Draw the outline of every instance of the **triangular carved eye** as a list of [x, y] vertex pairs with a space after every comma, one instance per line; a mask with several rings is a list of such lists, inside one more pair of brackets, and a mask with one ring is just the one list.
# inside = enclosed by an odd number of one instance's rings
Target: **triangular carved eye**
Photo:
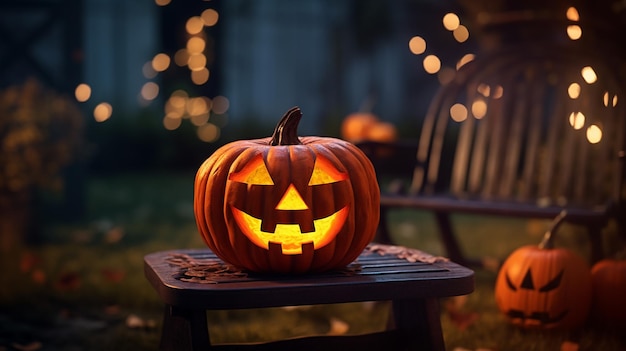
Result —
[[321, 156], [317, 155], [315, 162], [314, 169], [311, 177], [308, 184], [309, 186], [316, 185], [333, 183], [345, 180], [347, 179], [347, 174], [336, 169], [336, 168], [330, 161], [325, 158]]
[[553, 279], [545, 285], [538, 290], [541, 292], [547, 292], [557, 288], [560, 286], [561, 280], [564, 272], [562, 269], [559, 274]]
[[275, 185], [264, 162], [262, 154], [259, 154], [246, 164], [243, 169], [238, 172], [232, 173], [229, 176], [229, 180], [237, 182], [255, 185]]
[[531, 270], [529, 268], [527, 272], [528, 273], [526, 273], [520, 286], [520, 287], [524, 289], [533, 290], [535, 289], [534, 286]]

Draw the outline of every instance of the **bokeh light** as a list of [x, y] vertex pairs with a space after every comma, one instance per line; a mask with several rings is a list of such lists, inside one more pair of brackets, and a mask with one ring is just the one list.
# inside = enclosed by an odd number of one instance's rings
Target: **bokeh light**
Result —
[[468, 40], [469, 38], [469, 31], [466, 26], [460, 25], [453, 31], [453, 35], [456, 40], [460, 43], [462, 43]]
[[569, 117], [569, 122], [572, 127], [576, 130], [578, 130], [582, 129], [585, 123], [585, 117], [583, 113], [581, 112], [572, 112]]
[[434, 74], [438, 72], [440, 70], [441, 66], [441, 62], [440, 60], [437, 56], [433, 55], [429, 55], [424, 58], [423, 62], [423, 66], [425, 71], [430, 74]]
[[203, 19], [199, 16], [194, 16], [192, 17], [191, 17], [187, 20], [185, 28], [187, 32], [188, 33], [192, 35], [198, 34], [202, 31], [204, 27], [204, 23]]
[[77, 101], [82, 102], [86, 102], [91, 96], [91, 88], [88, 84], [82, 83], [75, 88], [75, 97]]
[[426, 42], [422, 37], [418, 36], [415, 36], [410, 39], [409, 44], [409, 48], [412, 53], [416, 55], [418, 55], [424, 53], [426, 49]]
[[571, 99], [576, 99], [580, 96], [581, 88], [580, 84], [576, 83], [571, 83], [568, 88], [568, 94]]
[[444, 28], [450, 31], [453, 31], [457, 29], [460, 25], [460, 20], [458, 16], [456, 14], [452, 13], [446, 13], [448, 14], [444, 15], [443, 20], [442, 20]]
[[457, 103], [450, 107], [450, 115], [453, 120], [457, 122], [461, 122], [467, 119], [468, 114], [468, 110], [467, 109], [463, 104]]
[[94, 108], [93, 113], [94, 119], [98, 122], [103, 122], [107, 120], [111, 117], [112, 113], [112, 107], [109, 103], [103, 102], [101, 103], [100, 103]]
[[582, 36], [582, 28], [578, 25], [571, 25], [567, 26], [567, 33], [568, 37], [572, 40], [577, 40], [581, 38]]
[[226, 97], [222, 96], [217, 96], [213, 98], [212, 103], [212, 109], [214, 113], [219, 114], [224, 114], [228, 111], [230, 103], [228, 99]]
[[169, 66], [171, 61], [170, 56], [164, 53], [160, 53], [156, 55], [155, 55], [152, 60], [152, 68], [157, 72], [161, 72], [166, 71]]
[[201, 16], [200, 16], [205, 26], [210, 27], [216, 25], [218, 21], [219, 17], [219, 15], [217, 11], [213, 9], [207, 9], [202, 12]]
[[591, 66], [587, 66], [583, 68], [582, 67], [581, 74], [583, 78], [588, 84], [592, 84], [596, 82], [597, 80], [597, 76], [595, 72]]
[[472, 114], [476, 119], [481, 119], [486, 115], [487, 111], [487, 104], [484, 100], [480, 99], [473, 101], [471, 108]]
[[594, 144], [599, 143], [602, 139], [602, 132], [601, 128], [597, 125], [593, 124], [588, 127], [586, 133], [587, 140], [592, 144]]
[[156, 83], [152, 82], [147, 82], [142, 86], [140, 96], [144, 99], [148, 101], [155, 100], [159, 93], [159, 87]]

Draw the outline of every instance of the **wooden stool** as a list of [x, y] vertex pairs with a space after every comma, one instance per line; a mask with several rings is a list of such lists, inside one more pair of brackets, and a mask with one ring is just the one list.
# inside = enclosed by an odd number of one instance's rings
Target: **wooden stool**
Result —
[[[440, 321], [439, 298], [468, 294], [474, 290], [474, 272], [469, 269], [442, 258], [432, 256], [417, 250], [394, 246], [372, 244], [350, 265], [343, 270], [323, 273], [294, 276], [262, 275], [237, 271], [217, 258], [211, 250], [176, 250], [153, 253], [145, 256], [145, 274], [165, 304], [161, 350], [342, 350], [349, 348], [364, 350], [445, 350]], [[364, 301], [392, 301], [392, 313], [387, 330], [370, 334], [341, 336], [317, 336], [294, 338], [266, 343], [229, 344], [211, 345], [205, 311], [358, 302]]]

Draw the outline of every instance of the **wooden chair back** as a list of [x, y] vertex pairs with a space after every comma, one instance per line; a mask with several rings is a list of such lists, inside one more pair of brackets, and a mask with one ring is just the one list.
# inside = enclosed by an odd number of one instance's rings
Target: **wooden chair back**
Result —
[[[622, 190], [626, 126], [626, 97], [622, 85], [608, 67], [588, 57], [582, 57], [573, 52], [550, 50], [546, 53], [541, 47], [518, 47], [482, 57], [466, 64], [459, 69], [454, 80], [442, 88], [434, 99], [424, 119], [417, 152], [417, 161], [410, 188], [410, 193], [429, 195], [444, 192], [458, 198], [534, 202], [539, 206], [603, 206], [610, 202], [619, 202]], [[597, 79], [588, 83], [582, 75], [583, 67], [592, 67]]]

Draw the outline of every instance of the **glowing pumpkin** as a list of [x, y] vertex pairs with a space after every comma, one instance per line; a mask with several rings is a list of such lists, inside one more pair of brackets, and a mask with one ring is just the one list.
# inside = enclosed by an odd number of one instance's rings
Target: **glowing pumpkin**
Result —
[[198, 228], [207, 245], [223, 260], [244, 269], [259, 272], [293, 273], [316, 272], [343, 267], [354, 260], [374, 237], [379, 219], [379, 202], [380, 194], [373, 166], [369, 160], [356, 146], [340, 139], [310, 136], [298, 138], [297, 125], [302, 115], [299, 108], [292, 108], [280, 121], [271, 138], [235, 141], [220, 148], [204, 162], [197, 172], [194, 189], [194, 212]]
[[593, 290], [592, 308], [595, 320], [603, 324], [617, 328], [626, 329], [626, 260], [620, 259], [606, 258], [594, 264], [591, 271]]
[[342, 122], [341, 129], [341, 135], [343, 139], [352, 142], [360, 142], [368, 139], [368, 134], [369, 130], [374, 124], [378, 123], [378, 117], [372, 113], [364, 112], [355, 112], [346, 116]]
[[555, 248], [553, 242], [553, 233], [565, 217], [563, 212], [555, 221], [551, 229], [546, 233], [542, 242], [539, 246], [530, 245], [519, 248], [512, 253], [505, 261], [500, 269], [496, 280], [495, 293], [496, 302], [500, 311], [506, 315], [511, 323], [518, 326], [530, 328], [550, 329], [555, 328], [566, 329], [580, 327], [588, 317], [591, 301], [591, 278], [589, 267], [582, 257], [570, 250], [563, 248]]

